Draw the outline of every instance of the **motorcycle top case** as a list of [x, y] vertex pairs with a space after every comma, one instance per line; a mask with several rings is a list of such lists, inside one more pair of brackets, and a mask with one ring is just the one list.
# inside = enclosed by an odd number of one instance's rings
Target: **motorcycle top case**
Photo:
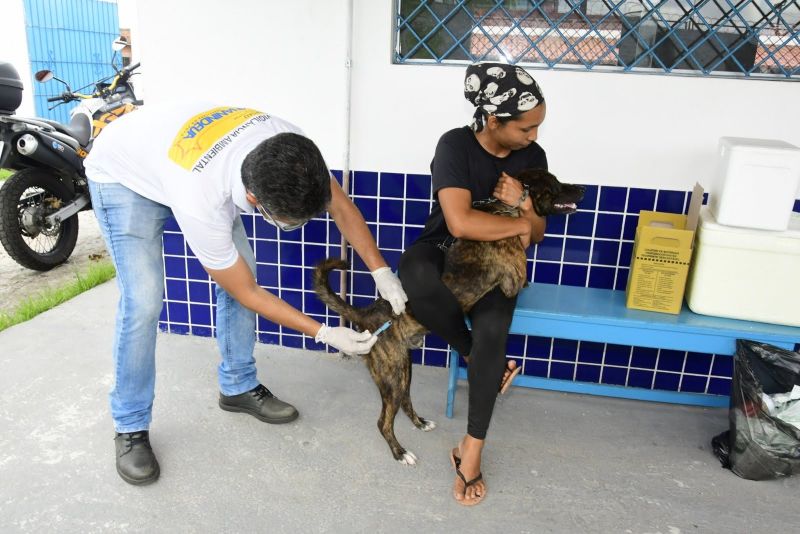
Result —
[[9, 63], [0, 61], [0, 114], [13, 114], [21, 104], [22, 98], [23, 85], [19, 77], [17, 70]]

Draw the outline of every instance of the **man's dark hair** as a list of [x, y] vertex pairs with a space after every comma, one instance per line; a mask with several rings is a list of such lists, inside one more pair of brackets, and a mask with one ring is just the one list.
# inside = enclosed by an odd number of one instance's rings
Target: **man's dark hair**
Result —
[[326, 209], [331, 199], [330, 173], [318, 148], [311, 140], [301, 135], [286, 132], [278, 134], [263, 141], [245, 157], [241, 169], [243, 185], [255, 196], [258, 201], [277, 216], [286, 218], [291, 222], [303, 221], [317, 215]]

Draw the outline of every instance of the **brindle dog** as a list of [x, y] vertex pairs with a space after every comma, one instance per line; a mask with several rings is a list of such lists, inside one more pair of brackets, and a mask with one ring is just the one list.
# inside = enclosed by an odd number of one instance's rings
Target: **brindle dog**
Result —
[[[379, 430], [387, 442], [395, 459], [410, 466], [416, 463], [416, 456], [401, 446], [395, 436], [393, 428], [397, 412], [401, 407], [417, 428], [428, 432], [435, 427], [435, 423], [418, 416], [411, 403], [410, 388], [412, 369], [409, 349], [419, 347], [427, 330], [407, 311], [396, 317], [387, 301], [380, 299], [364, 308], [356, 308], [347, 303], [331, 290], [328, 279], [331, 270], [348, 268], [346, 262], [336, 259], [326, 259], [318, 265], [314, 274], [314, 290], [325, 304], [359, 329], [373, 332], [390, 319], [393, 324], [379, 338], [365, 358], [370, 373], [381, 394], [382, 409], [378, 424]], [[509, 297], [516, 295], [527, 284], [526, 255], [518, 236], [496, 241], [475, 241], [459, 239], [448, 250], [442, 280], [457, 298], [465, 313], [483, 296], [497, 286]], [[585, 192], [582, 186], [561, 183], [549, 172], [538, 169], [522, 171], [517, 177], [529, 191], [535, 211], [541, 216], [574, 213]], [[519, 210], [495, 200], [474, 202], [476, 209], [499, 215], [515, 217], [519, 216]]]

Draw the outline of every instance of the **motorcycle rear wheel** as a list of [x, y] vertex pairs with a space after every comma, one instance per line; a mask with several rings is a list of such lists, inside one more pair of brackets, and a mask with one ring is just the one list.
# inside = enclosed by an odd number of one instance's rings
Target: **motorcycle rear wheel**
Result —
[[23, 169], [10, 176], [0, 188], [0, 241], [11, 258], [24, 267], [40, 271], [47, 271], [67, 261], [75, 247], [78, 235], [79, 221], [76, 214], [56, 226], [47, 224], [44, 218], [58, 209], [72, 199], [73, 195], [69, 190], [57, 177], [46, 171], [38, 169]]

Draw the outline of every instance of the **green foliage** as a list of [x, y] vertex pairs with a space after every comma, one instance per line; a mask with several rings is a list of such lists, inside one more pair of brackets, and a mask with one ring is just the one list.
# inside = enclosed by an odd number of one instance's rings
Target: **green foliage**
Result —
[[106, 261], [91, 265], [85, 274], [76, 273], [75, 280], [59, 288], [46, 290], [36, 297], [30, 298], [22, 302], [10, 313], [0, 313], [0, 331], [28, 320], [80, 294], [115, 277], [116, 273], [114, 266], [110, 262]]

